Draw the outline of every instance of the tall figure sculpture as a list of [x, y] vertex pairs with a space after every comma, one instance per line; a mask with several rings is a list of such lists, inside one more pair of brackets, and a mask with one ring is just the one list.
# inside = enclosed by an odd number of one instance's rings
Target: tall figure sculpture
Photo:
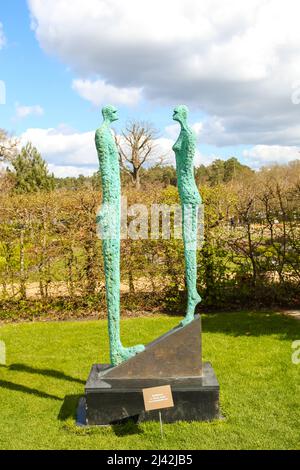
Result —
[[194, 173], [194, 160], [196, 145], [196, 137], [193, 131], [188, 125], [187, 121], [188, 113], [188, 108], [182, 105], [175, 108], [173, 116], [173, 120], [178, 121], [181, 127], [181, 132], [173, 148], [176, 158], [176, 166], [178, 189], [182, 207], [182, 218], [185, 264], [185, 269], [188, 299], [187, 304], [186, 315], [184, 319], [181, 323], [182, 326], [186, 325], [193, 320], [196, 306], [202, 301], [197, 289], [197, 235], [198, 209], [202, 201], [195, 182]]
[[104, 119], [102, 126], [96, 131], [95, 140], [99, 160], [102, 185], [102, 192], [103, 196], [101, 209], [97, 216], [97, 222], [102, 240], [102, 248], [104, 263], [106, 286], [106, 297], [108, 316], [108, 322], [111, 364], [115, 366], [144, 350], [144, 345], [139, 345], [128, 348], [122, 346], [120, 335], [120, 235], [121, 201], [121, 188], [120, 179], [119, 156], [114, 137], [110, 128], [110, 124], [118, 119], [118, 110], [112, 106], [107, 106], [102, 109], [103, 120]]

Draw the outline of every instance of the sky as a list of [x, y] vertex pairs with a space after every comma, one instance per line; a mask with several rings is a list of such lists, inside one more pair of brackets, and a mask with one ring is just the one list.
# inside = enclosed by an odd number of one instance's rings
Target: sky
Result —
[[30, 140], [39, 150], [48, 163], [49, 169], [58, 176], [90, 175], [97, 170], [98, 165], [94, 142], [94, 131], [101, 125], [101, 106], [112, 104], [118, 107], [120, 119], [114, 127], [118, 134], [129, 120], [149, 121], [159, 130], [156, 159], [162, 153], [166, 163], [174, 163], [172, 146], [179, 133], [178, 125], [172, 121], [173, 108], [179, 104], [186, 104], [190, 110], [189, 120], [199, 139], [195, 164], [208, 164], [217, 158], [227, 159], [233, 156], [255, 169], [274, 163], [286, 163], [299, 157], [300, 135], [300, 32], [299, 24], [300, 6], [299, 0], [248, 0], [244, 3], [232, 0], [106, 0], [0, 0], [0, 127], [19, 137], [21, 146]]

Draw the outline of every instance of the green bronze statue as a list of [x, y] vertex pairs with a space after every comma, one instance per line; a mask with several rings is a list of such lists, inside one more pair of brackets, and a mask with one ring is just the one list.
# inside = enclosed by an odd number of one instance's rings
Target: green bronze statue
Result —
[[139, 345], [128, 348], [123, 347], [120, 336], [120, 247], [121, 203], [121, 188], [120, 179], [119, 156], [114, 137], [110, 128], [110, 124], [118, 119], [118, 112], [116, 108], [112, 106], [107, 106], [102, 109], [103, 123], [101, 127], [96, 131], [95, 140], [99, 160], [102, 185], [102, 205], [100, 211], [97, 215], [97, 222], [102, 240], [102, 250], [103, 254], [106, 286], [106, 297], [108, 316], [108, 322], [111, 364], [115, 366], [119, 364], [145, 349], [143, 345]]
[[181, 129], [180, 135], [173, 147], [176, 158], [176, 166], [178, 189], [182, 207], [182, 220], [185, 263], [185, 270], [187, 290], [187, 304], [186, 315], [181, 324], [183, 327], [193, 321], [196, 307], [201, 302], [201, 298], [197, 290], [197, 242], [198, 212], [199, 206], [202, 201], [195, 182], [194, 173], [194, 159], [196, 147], [196, 137], [193, 131], [188, 125], [187, 121], [188, 113], [188, 108], [182, 105], [175, 108], [173, 116], [173, 120], [179, 122]]

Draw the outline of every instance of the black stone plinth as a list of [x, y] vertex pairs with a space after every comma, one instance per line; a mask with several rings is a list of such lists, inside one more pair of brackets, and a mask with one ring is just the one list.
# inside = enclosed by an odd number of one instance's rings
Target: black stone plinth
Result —
[[85, 425], [106, 425], [120, 423], [125, 420], [131, 418], [138, 422], [159, 420], [159, 415], [157, 411], [145, 412], [142, 389], [164, 385], [171, 385], [175, 407], [161, 410], [163, 422], [168, 423], [179, 421], [209, 421], [219, 418], [219, 385], [211, 365], [207, 362], [203, 366], [203, 375], [199, 377], [168, 379], [105, 379], [105, 371], [110, 367], [106, 365], [94, 365], [85, 388], [85, 401], [84, 405], [86, 414]]
[[198, 314], [191, 323], [185, 326], [178, 326], [147, 345], [144, 351], [115, 367], [108, 365], [94, 365], [92, 369], [85, 388], [85, 399], [81, 401], [78, 418], [81, 424], [94, 425], [107, 425], [121, 422], [129, 418], [133, 419], [137, 422], [152, 420], [158, 420], [159, 415], [157, 411], [145, 412], [142, 389], [170, 384], [173, 393], [174, 407], [161, 411], [164, 422], [170, 423], [181, 420], [186, 421], [205, 421], [219, 418], [219, 385], [211, 365], [208, 363], [202, 364], [201, 318]]

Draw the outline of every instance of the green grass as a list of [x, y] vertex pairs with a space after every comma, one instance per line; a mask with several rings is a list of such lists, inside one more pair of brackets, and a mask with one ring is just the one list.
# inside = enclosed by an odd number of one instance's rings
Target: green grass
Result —
[[[13, 324], [0, 327], [0, 339], [6, 343], [7, 353], [7, 366], [0, 366], [0, 449], [7, 449], [294, 449], [299, 448], [300, 437], [299, 386], [300, 365], [294, 365], [291, 360], [291, 342], [300, 338], [300, 322], [276, 314], [239, 312], [203, 316], [204, 359], [212, 362], [221, 386], [221, 403], [224, 420], [208, 423], [178, 423], [164, 426], [166, 438], [162, 440], [160, 436], [159, 423], [150, 423], [100, 428], [79, 428], [75, 426], [74, 415], [79, 396], [83, 393], [84, 385], [92, 363], [108, 361], [108, 341], [105, 321], [53, 323]], [[130, 344], [150, 341], [177, 324], [179, 318], [161, 317], [128, 319], [122, 322], [123, 343]]]

